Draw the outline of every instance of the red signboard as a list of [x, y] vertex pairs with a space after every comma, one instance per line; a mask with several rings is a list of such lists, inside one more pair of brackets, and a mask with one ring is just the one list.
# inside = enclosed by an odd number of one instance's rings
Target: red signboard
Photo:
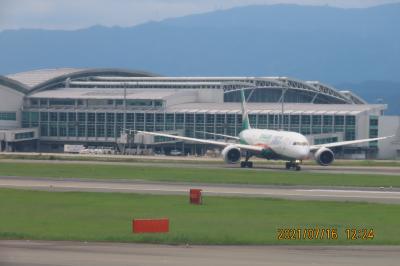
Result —
[[164, 218], [162, 219], [134, 219], [132, 222], [132, 229], [133, 233], [164, 233], [169, 232], [169, 220], [168, 218]]
[[202, 204], [202, 196], [201, 191], [203, 190], [199, 189], [190, 189], [190, 203], [193, 204]]

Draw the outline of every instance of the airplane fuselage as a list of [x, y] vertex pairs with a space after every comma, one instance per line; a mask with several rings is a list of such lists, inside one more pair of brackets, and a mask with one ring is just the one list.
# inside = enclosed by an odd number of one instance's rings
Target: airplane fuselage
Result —
[[270, 159], [300, 160], [306, 159], [309, 157], [310, 149], [308, 141], [305, 136], [296, 132], [259, 129], [246, 129], [239, 133], [240, 142], [244, 144], [260, 146], [264, 148], [263, 152], [259, 154], [254, 154], [255, 156]]
[[[222, 142], [224, 141], [208, 140], [161, 133], [140, 131], [136, 131], [145, 134], [170, 138], [223, 147], [221, 154], [226, 163], [234, 164], [240, 162], [240, 167], [252, 167], [253, 163], [249, 161], [251, 156], [255, 156], [267, 159], [279, 159], [286, 160], [286, 169], [291, 169], [300, 170], [300, 160], [308, 159], [311, 151], [317, 163], [324, 166], [331, 164], [334, 160], [334, 154], [330, 148], [339, 146], [348, 145], [384, 139], [389, 137], [384, 137], [356, 140], [346, 141], [331, 143], [326, 143], [322, 145], [310, 145], [305, 136], [297, 132], [260, 129], [252, 129], [250, 123], [249, 117], [245, 105], [245, 94], [242, 88], [241, 93], [242, 129], [238, 137], [219, 134], [214, 134], [219, 136], [231, 138], [239, 141], [241, 143]], [[242, 151], [246, 151], [246, 157], [245, 161], [241, 161]]]

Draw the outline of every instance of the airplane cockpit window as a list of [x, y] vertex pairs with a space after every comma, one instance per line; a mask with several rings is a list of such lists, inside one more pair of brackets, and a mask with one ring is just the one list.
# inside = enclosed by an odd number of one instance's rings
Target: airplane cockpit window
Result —
[[293, 146], [297, 146], [295, 145], [302, 146], [306, 146], [309, 144], [306, 142], [293, 142]]

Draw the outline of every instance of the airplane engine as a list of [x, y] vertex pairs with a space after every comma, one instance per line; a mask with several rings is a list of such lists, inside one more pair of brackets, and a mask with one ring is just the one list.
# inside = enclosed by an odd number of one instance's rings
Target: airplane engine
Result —
[[322, 147], [315, 152], [314, 157], [316, 161], [319, 165], [326, 166], [330, 164], [334, 161], [334, 153], [330, 149], [323, 147]]
[[240, 161], [241, 157], [241, 153], [239, 148], [234, 145], [229, 145], [223, 149], [221, 154], [224, 159], [226, 163], [233, 164], [237, 163]]

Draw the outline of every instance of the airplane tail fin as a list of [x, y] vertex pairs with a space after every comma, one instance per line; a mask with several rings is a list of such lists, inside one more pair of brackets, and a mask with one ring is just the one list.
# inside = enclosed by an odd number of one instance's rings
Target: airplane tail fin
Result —
[[241, 102], [242, 120], [242, 130], [249, 129], [251, 128], [247, 111], [246, 106], [246, 102], [244, 90], [242, 88], [241, 93]]

